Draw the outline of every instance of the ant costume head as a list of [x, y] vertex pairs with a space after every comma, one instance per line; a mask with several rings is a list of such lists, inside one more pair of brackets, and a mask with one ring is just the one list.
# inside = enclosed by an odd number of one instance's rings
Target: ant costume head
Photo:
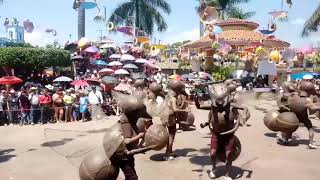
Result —
[[213, 90], [210, 93], [212, 104], [212, 106], [218, 110], [220, 112], [222, 112], [229, 104], [230, 106], [230, 94], [226, 85], [222, 84], [218, 84], [213, 86]]

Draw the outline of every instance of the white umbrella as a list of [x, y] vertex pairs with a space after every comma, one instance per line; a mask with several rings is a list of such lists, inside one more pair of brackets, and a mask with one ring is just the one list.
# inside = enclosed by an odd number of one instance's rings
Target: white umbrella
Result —
[[120, 59], [121, 58], [121, 54], [113, 54], [108, 58], [115, 59]]
[[70, 78], [65, 76], [60, 76], [62, 77], [59, 77], [53, 80], [53, 82], [69, 82], [74, 81]]
[[117, 46], [114, 44], [103, 44], [100, 48], [102, 49], [113, 48]]
[[303, 79], [308, 80], [313, 79], [313, 75], [309, 74], [307, 74], [303, 76]]
[[129, 72], [123, 69], [120, 69], [116, 70], [114, 74], [119, 75], [126, 75], [131, 74]]
[[142, 58], [138, 59], [134, 62], [136, 63], [140, 63], [143, 64], [148, 63], [148, 60], [144, 59], [140, 59]]
[[122, 66], [122, 63], [117, 61], [113, 61], [109, 63], [108, 66]]
[[127, 54], [125, 54], [121, 56], [120, 60], [123, 61], [134, 61], [135, 59], [135, 57], [131, 55]]

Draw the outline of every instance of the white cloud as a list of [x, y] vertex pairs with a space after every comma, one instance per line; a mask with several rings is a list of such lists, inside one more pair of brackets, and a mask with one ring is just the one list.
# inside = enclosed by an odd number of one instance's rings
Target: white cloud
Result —
[[195, 40], [199, 39], [200, 34], [199, 29], [200, 28], [195, 28], [193, 29], [192, 29], [181, 31], [166, 34], [166, 38], [163, 40], [167, 43], [171, 43], [183, 41], [188, 40]]
[[26, 33], [25, 31], [25, 36], [24, 36], [26, 44], [27, 43], [29, 43], [34, 46], [44, 46], [53, 42], [51, 37], [50, 39], [47, 34], [43, 31], [43, 32], [39, 30], [36, 30], [31, 33]]
[[299, 25], [304, 24], [306, 20], [302, 18], [297, 18], [290, 21], [290, 23], [294, 25]]

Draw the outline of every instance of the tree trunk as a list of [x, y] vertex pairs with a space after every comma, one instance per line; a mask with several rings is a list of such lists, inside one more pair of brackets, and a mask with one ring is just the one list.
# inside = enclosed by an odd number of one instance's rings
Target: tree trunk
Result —
[[80, 38], [85, 37], [85, 9], [83, 8], [79, 8], [78, 11], [78, 39], [82, 39]]
[[136, 15], [135, 20], [135, 26], [137, 30], [136, 29], [135, 35], [137, 35], [137, 31], [141, 30], [139, 29], [140, 27], [140, 20], [139, 15], [140, 17], [139, 4], [139, 0], [135, 0], [135, 7], [136, 13], [135, 17]]

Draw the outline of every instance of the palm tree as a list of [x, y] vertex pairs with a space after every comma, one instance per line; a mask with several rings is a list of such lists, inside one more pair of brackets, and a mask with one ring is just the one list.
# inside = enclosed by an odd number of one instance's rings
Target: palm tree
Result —
[[167, 30], [167, 25], [162, 15], [158, 9], [162, 10], [165, 14], [170, 14], [171, 8], [169, 4], [164, 0], [129, 0], [126, 2], [122, 3], [119, 7], [114, 10], [109, 19], [109, 22], [113, 22], [116, 25], [127, 25], [131, 24], [132, 17], [134, 17], [135, 27], [139, 30], [143, 31], [150, 35], [154, 32], [154, 25], [157, 25], [157, 30], [161, 32]]
[[320, 22], [320, 3], [317, 8], [309, 19], [305, 22], [304, 27], [302, 32], [302, 36], [308, 36], [310, 32], [316, 32], [318, 31], [318, 27]]
[[229, 17], [241, 19], [247, 19], [255, 15], [255, 12], [245, 12], [241, 9], [237, 7], [229, 7], [226, 11], [227, 16]]

